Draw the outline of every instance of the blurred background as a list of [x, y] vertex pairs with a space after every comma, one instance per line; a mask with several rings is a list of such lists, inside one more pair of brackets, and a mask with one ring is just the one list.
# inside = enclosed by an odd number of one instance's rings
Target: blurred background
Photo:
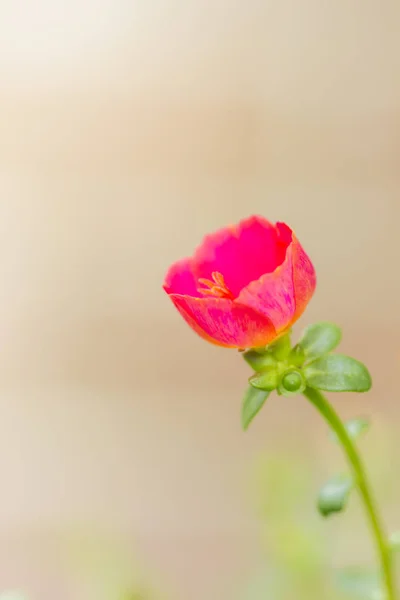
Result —
[[[328, 438], [325, 426], [305, 401], [272, 398], [246, 434], [240, 428], [241, 398], [249, 373], [237, 353], [207, 345], [188, 328], [160, 288], [169, 263], [191, 253], [205, 233], [254, 213], [290, 223], [313, 260], [320, 280], [317, 292], [298, 328], [319, 319], [332, 320], [345, 328], [342, 349], [367, 363], [375, 381], [369, 396], [338, 395], [334, 403], [343, 416], [371, 415], [375, 425], [362, 443], [390, 530], [400, 526], [399, 497], [394, 476], [400, 469], [397, 437], [400, 427], [398, 387], [400, 315], [399, 290], [400, 10], [397, 0], [279, 1], [195, 0], [69, 0], [3, 0], [0, 4], [0, 242], [1, 246], [0, 361], [0, 587], [25, 590], [33, 600], [113, 600], [160, 597], [179, 600], [288, 599], [310, 598], [328, 598], [330, 571], [343, 565], [372, 562], [375, 556], [356, 497], [347, 515], [323, 522], [315, 512], [315, 497], [320, 484], [342, 465], [340, 454]], [[303, 575], [296, 579], [300, 556], [305, 558]], [[277, 592], [276, 577], [289, 586]]]

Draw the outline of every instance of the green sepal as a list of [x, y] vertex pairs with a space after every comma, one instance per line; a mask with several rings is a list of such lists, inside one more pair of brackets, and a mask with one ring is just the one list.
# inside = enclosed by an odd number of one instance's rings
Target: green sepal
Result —
[[309, 387], [326, 391], [339, 392], [349, 391], [358, 392], [366, 392], [371, 388], [372, 382], [369, 372], [365, 366], [360, 362], [352, 358], [343, 355], [333, 354], [314, 360], [310, 364], [305, 366], [303, 371]]
[[266, 368], [275, 366], [277, 362], [276, 358], [271, 354], [267, 352], [261, 353], [255, 350], [250, 350], [244, 353], [243, 352], [243, 357], [250, 366], [254, 371], [261, 371]]
[[256, 373], [249, 378], [249, 382], [252, 387], [261, 390], [267, 391], [271, 391], [277, 388], [279, 381], [279, 373], [275, 366]]
[[[366, 418], [353, 418], [344, 423], [344, 426], [349, 436], [353, 440], [355, 440], [368, 430], [370, 426], [370, 421]], [[337, 442], [339, 441], [337, 435], [334, 431], [331, 431], [331, 437]]]
[[290, 333], [286, 333], [280, 337], [274, 342], [268, 346], [268, 350], [278, 361], [282, 361], [286, 359], [289, 355], [291, 351], [291, 344]]
[[352, 478], [346, 475], [339, 475], [328, 481], [321, 489], [318, 498], [318, 509], [322, 516], [327, 517], [334, 513], [340, 512], [344, 510], [348, 502], [349, 496], [354, 484]]
[[256, 415], [261, 409], [268, 397], [271, 392], [256, 389], [251, 386], [250, 385], [244, 396], [243, 400], [241, 418], [242, 426], [244, 430], [246, 430]]
[[299, 343], [305, 354], [307, 360], [309, 360], [326, 355], [338, 346], [341, 340], [342, 334], [341, 329], [335, 324], [327, 322], [321, 322], [308, 326], [305, 330]]
[[288, 364], [289, 364], [296, 367], [301, 367], [304, 363], [306, 359], [306, 356], [304, 351], [302, 347], [298, 344], [296, 344], [292, 349], [289, 355], [288, 360]]

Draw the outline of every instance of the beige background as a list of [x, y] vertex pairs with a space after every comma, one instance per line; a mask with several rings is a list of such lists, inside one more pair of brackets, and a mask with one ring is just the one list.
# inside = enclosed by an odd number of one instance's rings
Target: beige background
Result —
[[[179, 599], [225, 600], [239, 564], [245, 576], [258, 552], [257, 521], [243, 486], [255, 455], [265, 449], [278, 454], [287, 444], [310, 451], [313, 468], [324, 470], [324, 456], [315, 456], [325, 439], [325, 428], [302, 401], [273, 401], [246, 436], [239, 429], [240, 400], [247, 372], [236, 353], [208, 346], [189, 331], [160, 288], [169, 263], [191, 252], [204, 233], [255, 212], [291, 224], [315, 262], [319, 278], [318, 292], [301, 323], [330, 318], [345, 327], [344, 349], [369, 363], [376, 383], [369, 397], [337, 399], [337, 407], [349, 416], [360, 410], [374, 414], [379, 422], [391, 421], [397, 433], [399, 307], [399, 101], [400, 11], [396, 0], [323, 1], [155, 0], [151, 2], [103, 0], [80, 2], [6, 0], [0, 4], [0, 238], [1, 242], [0, 459], [0, 587], [24, 586], [39, 598], [89, 598], [82, 582], [65, 563], [63, 531], [82, 527], [124, 538], [149, 572]], [[385, 507], [394, 525], [400, 525], [395, 502]]]

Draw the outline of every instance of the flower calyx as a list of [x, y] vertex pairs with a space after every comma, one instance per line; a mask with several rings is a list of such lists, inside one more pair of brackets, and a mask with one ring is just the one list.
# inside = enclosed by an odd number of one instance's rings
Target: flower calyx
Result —
[[[243, 353], [243, 357], [253, 370], [253, 374], [249, 379], [250, 388], [246, 394], [242, 412], [246, 414], [246, 428], [250, 422], [252, 417], [249, 407], [250, 400], [255, 404], [251, 389], [256, 393], [265, 392], [264, 402], [271, 392], [275, 391], [281, 396], [291, 397], [302, 393], [308, 388], [312, 388], [327, 391], [367, 392], [372, 384], [371, 377], [366, 367], [358, 361], [352, 358], [331, 352], [339, 345], [341, 338], [341, 331], [339, 327], [331, 323], [323, 322], [308, 326], [297, 344], [292, 347], [290, 335], [290, 331], [282, 335], [274, 343], [262, 348], [253, 348]], [[260, 396], [257, 396], [258, 404], [260, 404]]]
[[306, 382], [301, 370], [302, 363], [304, 362], [304, 354], [296, 347], [292, 349], [290, 339], [290, 332], [279, 338], [276, 342], [263, 349], [250, 350], [244, 354], [244, 358], [255, 371], [249, 380], [250, 385], [255, 388], [260, 390], [269, 391], [277, 390], [279, 395], [292, 396], [303, 392], [306, 386]]

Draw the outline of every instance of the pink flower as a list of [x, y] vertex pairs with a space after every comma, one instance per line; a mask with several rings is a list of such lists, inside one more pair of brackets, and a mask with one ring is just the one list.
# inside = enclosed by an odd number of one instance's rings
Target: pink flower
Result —
[[186, 258], [173, 264], [168, 271], [163, 287], [181, 314], [194, 331], [209, 342], [226, 347], [247, 348], [267, 345], [291, 327], [304, 311], [315, 290], [316, 280], [314, 267], [290, 228], [284, 223], [272, 224], [260, 216], [253, 216], [234, 226], [228, 227], [206, 236], [191, 258]]

